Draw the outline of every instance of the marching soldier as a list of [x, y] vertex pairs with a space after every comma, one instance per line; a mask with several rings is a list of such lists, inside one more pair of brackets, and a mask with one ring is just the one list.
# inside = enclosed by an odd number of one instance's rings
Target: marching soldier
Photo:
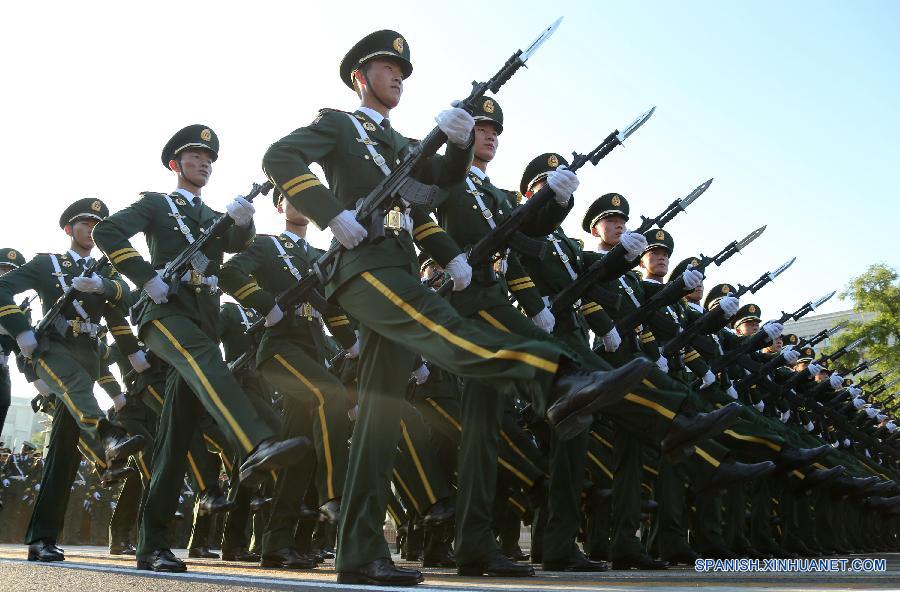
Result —
[[[420, 206], [408, 207], [400, 198], [384, 207], [384, 241], [367, 242], [368, 231], [355, 219], [356, 200], [370, 192], [410, 150], [411, 142], [390, 127], [388, 115], [400, 102], [404, 80], [413, 72], [407, 40], [397, 32], [382, 29], [365, 37], [348, 52], [340, 66], [341, 81], [360, 96], [361, 107], [352, 113], [324, 109], [313, 122], [271, 145], [262, 162], [266, 173], [296, 209], [322, 227], [329, 227], [344, 250], [325, 292], [360, 323], [359, 418], [353, 434], [338, 537], [337, 571], [340, 583], [413, 585], [423, 580], [421, 572], [394, 567], [382, 533], [394, 450], [399, 437], [399, 418], [406, 385], [416, 350], [425, 358], [460, 376], [493, 380], [503, 390], [517, 382], [532, 393], [536, 412], [542, 417], [549, 409], [548, 393], [557, 399], [551, 412], [554, 424], [592, 413], [604, 396], [618, 397], [642, 375], [637, 367], [622, 380], [598, 373], [576, 374], [560, 369], [560, 350], [544, 342], [514, 337], [479, 322], [462, 319], [450, 305], [418, 282], [414, 240], [449, 273], [457, 290], [465, 289], [471, 280], [471, 270], [458, 248]], [[437, 115], [438, 126], [449, 138], [445, 157], [433, 156], [416, 172], [420, 182], [445, 186], [464, 180], [471, 160], [473, 117], [461, 109], [452, 108]], [[308, 168], [313, 161], [321, 164], [329, 181], [326, 187]]]
[[[81, 431], [103, 442], [106, 462], [123, 460], [143, 447], [143, 437], [128, 436], [122, 428], [111, 424], [98, 406], [93, 394], [93, 385], [99, 374], [99, 355], [97, 341], [100, 317], [115, 315], [115, 305], [127, 291], [124, 281], [115, 274], [102, 271], [84, 277], [83, 272], [91, 267], [90, 253], [95, 245], [90, 234], [96, 223], [106, 217], [108, 210], [103, 201], [88, 198], [74, 202], [61, 215], [59, 225], [70, 238], [70, 249], [64, 254], [42, 254], [0, 278], [0, 323], [8, 334], [14, 336], [23, 355], [31, 360], [37, 375], [62, 404], [54, 416], [45, 468], [26, 537], [29, 548], [28, 559], [35, 561], [61, 561], [65, 556], [55, 544], [63, 521], [63, 511], [78, 461], [77, 447]], [[60, 297], [70, 289], [78, 292], [76, 299], [61, 312], [57, 323], [42, 335], [36, 336], [20, 307], [13, 300], [14, 295], [29, 289], [35, 290], [41, 299], [45, 314]], [[128, 354], [138, 347], [133, 339], [121, 338], [120, 345]]]
[[[144, 192], [138, 201], [104, 221], [93, 231], [99, 246], [109, 257], [112, 264], [145, 292], [150, 300], [139, 320], [139, 336], [152, 352], [170, 366], [165, 401], [154, 454], [153, 473], [142, 515], [137, 558], [138, 569], [185, 572], [187, 566], [170, 552], [166, 536], [167, 525], [174, 513], [185, 467], [185, 454], [204, 408], [243, 454], [242, 473], [263, 473], [290, 463], [307, 443], [302, 440], [277, 441], [271, 428], [261, 421], [225, 364], [216, 341], [216, 320], [219, 310], [214, 278], [192, 270], [181, 280], [185, 285], [174, 295], [158, 273], [221, 215], [205, 204], [199, 195], [208, 181], [219, 150], [219, 139], [209, 127], [193, 124], [178, 131], [163, 147], [161, 162], [177, 176], [177, 189], [170, 194]], [[221, 262], [224, 251], [237, 252], [248, 246], [254, 234], [252, 204], [240, 196], [226, 206], [234, 225], [204, 248], [204, 255], [212, 262]], [[144, 232], [152, 258], [148, 263], [129, 242], [131, 236]]]
[[[4, 424], [8, 409], [11, 403], [11, 384], [8, 364], [10, 355], [14, 354], [16, 347], [15, 339], [0, 330], [0, 430]], [[0, 252], [0, 277], [18, 267], [25, 262], [24, 256], [17, 250], [10, 248], [2, 248]]]

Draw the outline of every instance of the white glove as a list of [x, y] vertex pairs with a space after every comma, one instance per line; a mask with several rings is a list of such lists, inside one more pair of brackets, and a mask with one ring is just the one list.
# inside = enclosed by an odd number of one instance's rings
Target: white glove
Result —
[[465, 289], [470, 285], [472, 278], [472, 269], [466, 259], [466, 255], [461, 253], [452, 259], [445, 267], [445, 271], [450, 275], [453, 282], [453, 291], [461, 291]]
[[23, 356], [30, 359], [38, 345], [35, 334], [31, 328], [19, 334], [16, 338], [16, 341], [21, 352], [22, 352]]
[[39, 378], [32, 383], [39, 393], [44, 396], [48, 395], [52, 392], [49, 387], [44, 380]]
[[793, 346], [785, 346], [781, 352], [783, 358], [788, 365], [793, 365], [798, 361], [800, 357], [800, 353], [793, 349]]
[[814, 377], [824, 370], [822, 366], [813, 362], [810, 362], [807, 367], [807, 369], [812, 377]]
[[2, 486], [5, 488], [9, 487], [10, 483], [11, 482], [7, 479], [5, 477], [2, 481]]
[[725, 391], [726, 394], [732, 398], [736, 400], [738, 398], [738, 394], [736, 390], [733, 385], [734, 384], [730, 384], [728, 388]]
[[885, 425], [885, 426], [890, 433], [892, 433], [897, 430], [897, 426], [894, 421], [888, 421]]
[[159, 304], [166, 303], [168, 294], [169, 288], [158, 272], [157, 273], [156, 277], [150, 279], [143, 285], [143, 289], [155, 304]]
[[865, 414], [870, 418], [875, 418], [877, 415], [877, 409], [876, 409], [872, 407], [869, 407], [865, 409]]
[[93, 494], [93, 498], [97, 501], [99, 501], [101, 497], [100, 493], [98, 492], [94, 492]]
[[656, 364], [661, 372], [668, 373], [669, 369], [666, 357], [661, 355], [657, 360]]
[[784, 412], [780, 414], [780, 419], [782, 423], [786, 423], [789, 419], [791, 416], [791, 410], [789, 409]]
[[547, 177], [547, 182], [554, 194], [554, 199], [559, 205], [564, 206], [568, 204], [572, 195], [577, 189], [580, 183], [575, 173], [567, 169], [565, 165], [560, 165], [557, 169], [549, 173]]
[[97, 273], [93, 273], [90, 277], [85, 277], [79, 276], [72, 279], [72, 285], [75, 290], [84, 293], [102, 293], [104, 289], [102, 278]]
[[856, 397], [851, 401], [854, 408], [854, 409], [858, 410], [862, 409], [865, 405], [865, 400], [859, 397]]
[[847, 389], [850, 396], [856, 398], [861, 396], [862, 392], [863, 391], [859, 388], [854, 386], [851, 386]]
[[147, 359], [145, 352], [141, 350], [139, 350], [127, 356], [132, 367], [136, 372], [141, 373], [151, 368], [151, 366]]
[[773, 322], [768, 322], [763, 325], [762, 329], [766, 334], [770, 341], [775, 341], [775, 339], [779, 338], [783, 332], [784, 328], [781, 323]]
[[705, 388], [711, 385], [716, 382], [716, 376], [708, 369], [704, 375], [703, 374], [701, 389]]
[[754, 404], [753, 403], [753, 407], [755, 407], [759, 412], [763, 412], [765, 408], [765, 406], [764, 401], [761, 400]]
[[85, 512], [89, 511], [90, 507], [90, 502], [86, 500], [84, 500], [83, 503], [83, 509]]
[[184, 502], [184, 497], [180, 495], [178, 499], [179, 500], [179, 504], [183, 504]]
[[611, 353], [616, 351], [622, 343], [622, 340], [615, 326], [608, 333], [601, 337], [603, 345], [605, 351]]
[[836, 390], [840, 388], [843, 384], [843, 377], [836, 372], [834, 372], [829, 378], [829, 382], [832, 389]]
[[843, 443], [845, 447], [849, 447], [852, 445], [852, 441], [849, 439], [845, 438], [843, 441]]
[[533, 316], [531, 318], [535, 325], [548, 333], [552, 333], [553, 329], [555, 326], [555, 318], [551, 311], [545, 307], [540, 312]]
[[360, 342], [358, 338], [350, 348], [346, 350], [345, 358], [353, 359], [358, 357], [360, 352]]
[[344, 210], [334, 217], [328, 224], [328, 225], [337, 241], [346, 249], [352, 249], [359, 245], [367, 236], [367, 230], [360, 224], [356, 220], [354, 211]]
[[276, 303], [271, 310], [267, 314], [265, 318], [264, 327], [271, 327], [279, 323], [283, 318], [284, 314], [280, 307]]
[[877, 413], [876, 415], [876, 419], [879, 423], [884, 422], [887, 417], [888, 416], [882, 413]]
[[738, 298], [731, 296], [726, 296], [719, 300], [718, 304], [724, 313], [727, 320], [736, 314], [736, 313], [740, 306]]
[[226, 206], [226, 211], [229, 217], [233, 219], [236, 226], [241, 227], [247, 227], [252, 223], [255, 210], [253, 204], [242, 196], [238, 196]]
[[124, 395], [120, 394], [112, 398], [113, 405], [116, 412], [119, 412], [126, 404], [126, 399]]
[[643, 252], [648, 248], [648, 242], [642, 233], [628, 231], [622, 234], [619, 240], [626, 252], [626, 258], [630, 261], [634, 260], [641, 256]]
[[451, 105], [451, 109], [442, 111], [434, 118], [439, 127], [447, 136], [449, 141], [458, 147], [463, 148], [468, 145], [475, 122], [474, 118], [466, 111], [458, 107], [459, 101], [454, 101]]
[[686, 290], [695, 290], [702, 282], [704, 278], [702, 272], [694, 269], [688, 269], [682, 275]]
[[814, 425], [812, 421], [809, 421], [804, 427], [806, 431], [810, 432], [814, 430]]
[[425, 383], [430, 375], [430, 371], [427, 366], [427, 365], [423, 363], [417, 369], [413, 371], [413, 376], [415, 379], [417, 386]]

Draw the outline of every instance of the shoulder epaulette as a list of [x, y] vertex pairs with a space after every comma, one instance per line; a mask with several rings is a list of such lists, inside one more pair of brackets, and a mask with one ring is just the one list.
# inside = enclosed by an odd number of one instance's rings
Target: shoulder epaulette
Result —
[[[349, 112], [343, 110], [331, 108], [320, 108], [317, 115], [313, 121], [310, 125], [315, 125], [321, 120], [323, 116], [329, 113], [343, 113], [348, 114]], [[356, 115], [356, 117], [362, 119], [361, 116]], [[354, 116], [355, 114], [350, 113]]]

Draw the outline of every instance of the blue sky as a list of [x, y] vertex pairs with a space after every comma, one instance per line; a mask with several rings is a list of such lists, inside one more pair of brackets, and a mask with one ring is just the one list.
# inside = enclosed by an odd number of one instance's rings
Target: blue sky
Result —
[[[84, 196], [100, 196], [115, 210], [134, 200], [140, 190], [171, 190], [173, 179], [159, 163], [159, 151], [172, 132], [187, 124], [203, 121], [218, 131], [223, 144], [206, 200], [220, 207], [261, 177], [259, 161], [268, 143], [313, 119], [318, 107], [355, 108], [355, 97], [337, 78], [337, 64], [346, 49], [362, 35], [380, 28], [397, 28], [408, 40], [416, 69], [392, 118], [395, 128], [418, 138], [432, 128], [434, 114], [468, 91], [471, 79], [488, 77], [514, 51], [560, 15], [566, 17], [557, 33], [498, 95], [507, 119], [499, 153], [489, 172], [496, 184], [516, 189], [524, 163], [540, 152], [585, 150], [653, 104], [659, 109], [651, 121], [596, 168], [584, 169], [576, 210], [564, 226], [572, 236], [583, 238], [578, 222], [589, 201], [612, 190], [628, 196], [634, 214], [653, 214], [709, 177], [717, 179], [707, 193], [668, 227], [676, 239], [675, 259], [713, 251], [764, 223], [768, 233], [723, 268], [711, 271], [708, 283], [750, 281], [796, 254], [796, 266], [755, 299], [768, 315], [845, 285], [849, 278], [879, 260], [900, 268], [896, 227], [900, 212], [896, 179], [900, 152], [898, 4], [890, 2], [619, 2], [460, 2], [452, 4], [393, 2], [380, 6], [360, 3], [220, 2], [179, 3], [162, 1], [148, 6], [108, 2], [23, 4], [7, 7], [7, 23], [17, 23], [0, 40], [7, 91], [4, 96], [2, 157], [7, 198], [14, 206], [0, 222], [3, 244], [32, 254], [65, 247], [55, 221], [65, 205]], [[268, 202], [260, 205], [256, 223], [262, 233], [280, 230]], [[847, 308], [850, 303], [833, 301], [824, 310]], [[326, 233], [313, 232], [313, 242], [327, 243]]]

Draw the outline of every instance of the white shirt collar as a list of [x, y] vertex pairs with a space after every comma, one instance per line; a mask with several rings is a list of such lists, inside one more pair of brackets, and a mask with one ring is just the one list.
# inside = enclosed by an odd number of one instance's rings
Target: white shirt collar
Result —
[[180, 194], [183, 196], [193, 205], [195, 204], [195, 198], [197, 198], [200, 196], [196, 196], [189, 191], [185, 189], [181, 188], [175, 188], [175, 192]]
[[299, 244], [300, 242], [304, 240], [296, 234], [292, 232], [286, 230], [282, 232], [282, 236], [283, 235], [289, 238], [294, 242]]
[[88, 259], [91, 256], [82, 256], [73, 250], [69, 250], [68, 253], [72, 260], [77, 262], [80, 261]]
[[663, 283], [659, 280], [654, 278], [646, 277], [645, 277], [644, 276], [643, 281], [648, 282], [660, 284], [662, 284]]
[[376, 123], [380, 126], [382, 122], [385, 118], [382, 114], [368, 107], [361, 106], [356, 110], [366, 115]]
[[705, 312], [705, 310], [702, 306], [698, 304], [693, 302], [687, 301], [687, 305], [691, 308], [698, 312], [703, 313]]
[[470, 172], [475, 175], [481, 180], [482, 180], [483, 182], [486, 177], [486, 173], [477, 167], [473, 166], [470, 167]]

